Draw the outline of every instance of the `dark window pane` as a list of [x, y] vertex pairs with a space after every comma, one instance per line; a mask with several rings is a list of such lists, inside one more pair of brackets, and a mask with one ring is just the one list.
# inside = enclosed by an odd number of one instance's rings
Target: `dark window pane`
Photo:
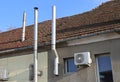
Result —
[[69, 59], [65, 59], [66, 67], [65, 65], [66, 71], [67, 72], [76, 72], [77, 71], [77, 67], [74, 63], [74, 58], [67, 58]]
[[113, 82], [112, 70], [111, 63], [110, 56], [106, 55], [102, 56], [98, 56], [98, 64], [99, 74], [100, 82]]

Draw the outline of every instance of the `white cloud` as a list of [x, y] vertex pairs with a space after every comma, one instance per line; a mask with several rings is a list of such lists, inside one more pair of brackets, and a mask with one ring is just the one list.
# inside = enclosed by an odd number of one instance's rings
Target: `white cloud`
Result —
[[112, 1], [110, 0], [92, 0], [94, 4], [100, 4], [108, 1]]
[[98, 0], [101, 2], [105, 2], [110, 1], [112, 0]]

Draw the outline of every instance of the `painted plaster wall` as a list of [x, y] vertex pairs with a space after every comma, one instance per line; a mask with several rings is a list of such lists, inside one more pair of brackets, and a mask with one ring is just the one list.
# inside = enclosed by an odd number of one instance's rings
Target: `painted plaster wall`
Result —
[[[97, 82], [97, 75], [96, 60], [96, 56], [101, 54], [108, 53], [111, 57], [112, 66], [113, 72], [113, 76], [114, 82], [119, 82], [120, 80], [119, 75], [120, 77], [120, 70], [119, 72], [120, 64], [120, 39], [115, 39], [113, 40], [109, 40], [97, 42], [87, 44], [71, 46], [57, 49], [58, 53], [60, 57], [59, 72], [59, 76], [55, 76], [53, 73], [54, 66], [53, 64], [54, 60], [53, 62], [55, 56], [51, 54], [50, 50], [49, 53], [49, 61], [48, 59], [49, 63], [48, 65], [49, 69], [47, 70], [49, 70], [48, 75], [49, 73], [48, 77], [49, 81], [47, 82]], [[82, 52], [86, 52], [84, 51], [89, 51], [91, 53], [91, 57], [93, 62], [90, 67], [82, 67], [78, 68], [77, 72], [71, 73], [64, 73], [64, 69], [65, 67], [64, 62], [64, 58], [74, 57], [74, 53]]]
[[[0, 58], [0, 69], [7, 69], [9, 74], [8, 75], [8, 81], [4, 81], [7, 82], [32, 82], [32, 80], [30, 80], [30, 68], [29, 68], [32, 63], [33, 65], [33, 54], [25, 54], [25, 52], [23, 56], [21, 53], [15, 53], [17, 54], [12, 54], [8, 56], [3, 56], [5, 57]], [[47, 68], [48, 70], [47, 66], [48, 66], [47, 60], [47, 56], [48, 56], [47, 52], [41, 52], [43, 53], [38, 53], [38, 70], [41, 71], [42, 75], [41, 73], [41, 76], [38, 76], [38, 81], [41, 82], [47, 82]], [[2, 81], [0, 81], [0, 82], [4, 82]]]

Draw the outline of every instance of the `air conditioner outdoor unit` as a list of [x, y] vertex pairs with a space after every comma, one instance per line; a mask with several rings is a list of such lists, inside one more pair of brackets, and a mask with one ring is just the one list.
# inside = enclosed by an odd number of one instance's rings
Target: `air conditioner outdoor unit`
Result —
[[75, 65], [85, 65], [90, 66], [91, 62], [92, 64], [92, 59], [90, 57], [90, 52], [82, 52], [78, 53], [75, 53], [74, 56], [74, 61]]
[[0, 69], [0, 81], [7, 81], [8, 79], [8, 71], [5, 69]]

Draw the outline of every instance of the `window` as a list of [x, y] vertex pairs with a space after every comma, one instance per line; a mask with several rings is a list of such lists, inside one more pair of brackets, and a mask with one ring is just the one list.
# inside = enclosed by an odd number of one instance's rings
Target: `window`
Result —
[[65, 60], [64, 58], [65, 66], [65, 73], [72, 72], [76, 72], [77, 71], [77, 67], [74, 63], [74, 58], [66, 58]]
[[96, 57], [97, 61], [98, 75], [98, 82], [113, 82], [112, 70], [110, 56], [108, 55], [100, 55], [102, 56], [98, 56]]

